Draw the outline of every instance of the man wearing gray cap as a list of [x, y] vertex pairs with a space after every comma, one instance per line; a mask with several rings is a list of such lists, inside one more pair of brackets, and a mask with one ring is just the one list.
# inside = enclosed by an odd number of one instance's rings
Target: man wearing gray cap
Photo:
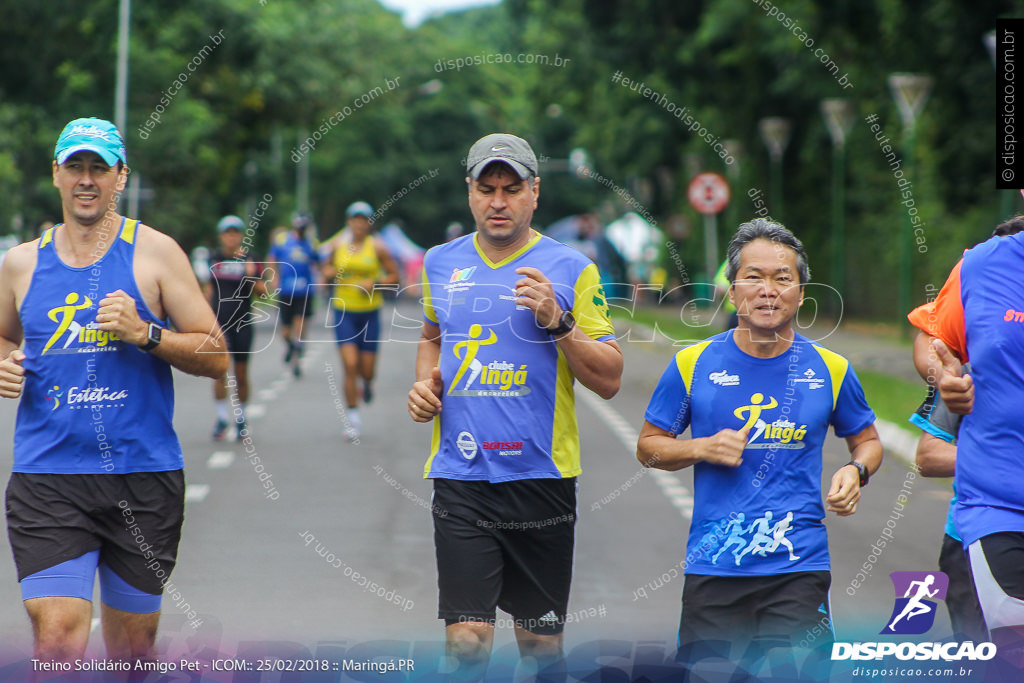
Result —
[[[0, 397], [20, 398], [14, 435], [13, 470], [6, 493], [8, 531], [25, 606], [33, 626], [35, 660], [72, 662], [84, 655], [90, 631], [94, 582], [99, 575], [103, 637], [111, 660], [153, 660], [163, 590], [175, 565], [184, 507], [183, 455], [172, 424], [174, 397], [170, 368], [214, 378], [226, 372], [227, 356], [214, 313], [204, 299], [187, 256], [170, 236], [116, 213], [117, 199], [127, 180], [126, 152], [119, 130], [108, 121], [92, 118], [69, 122], [57, 141], [52, 168], [53, 182], [60, 194], [65, 222], [8, 251], [0, 275]], [[190, 609], [185, 614], [196, 625], [196, 613]]]
[[509, 134], [491, 134], [473, 144], [466, 161], [470, 207], [477, 231], [429, 250], [424, 263], [424, 320], [416, 361], [417, 380], [409, 394], [408, 411], [416, 422], [434, 421], [434, 435], [424, 477], [434, 479], [434, 523], [439, 582], [439, 615], [446, 623], [448, 652], [461, 662], [455, 677], [472, 678], [482, 676], [490, 656], [497, 606], [511, 615], [521, 655], [535, 659], [538, 670], [555, 679], [562, 673], [562, 636], [572, 571], [577, 477], [581, 471], [573, 388], [574, 379], [606, 399], [619, 390], [622, 362], [596, 266], [582, 254], [534, 231], [530, 225], [539, 195], [536, 155], [525, 140]]

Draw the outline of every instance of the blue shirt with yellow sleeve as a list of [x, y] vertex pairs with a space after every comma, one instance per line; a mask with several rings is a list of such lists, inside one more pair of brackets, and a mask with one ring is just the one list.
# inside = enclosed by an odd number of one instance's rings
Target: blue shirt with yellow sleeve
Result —
[[441, 328], [440, 368], [444, 384], [441, 413], [435, 418], [430, 457], [425, 466], [424, 477], [501, 482], [525, 479], [575, 477], [581, 473], [578, 432], [574, 404], [573, 377], [566, 360], [547, 330], [540, 327], [530, 309], [516, 304], [515, 284], [522, 276], [514, 272], [521, 267], [536, 267], [551, 281], [560, 307], [573, 312], [578, 328], [599, 342], [615, 338], [597, 266], [580, 253], [537, 232], [523, 248], [498, 263], [491, 262], [479, 247], [475, 233], [431, 249], [425, 256], [423, 276], [424, 320]]
[[875, 422], [875, 415], [867, 405], [860, 383], [846, 359], [797, 334], [789, 350], [774, 358], [758, 358], [745, 353], [736, 345], [732, 329], [677, 352], [654, 391], [645, 416], [648, 422], [677, 436], [689, 427], [694, 438], [712, 436], [723, 429], [750, 429], [741, 464], [737, 468], [703, 462], [694, 465], [694, 509], [687, 547], [686, 574], [729, 576], [760, 576], [799, 571], [828, 570], [830, 566], [821, 491], [822, 447], [831, 424], [837, 437], [854, 436]]

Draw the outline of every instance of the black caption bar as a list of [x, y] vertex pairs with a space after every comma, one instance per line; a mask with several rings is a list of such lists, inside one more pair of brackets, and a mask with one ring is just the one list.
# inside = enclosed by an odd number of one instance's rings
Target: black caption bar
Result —
[[1013, 189], [1024, 188], [1024, 130], [1018, 123], [1023, 119], [1018, 112], [1024, 109], [1024, 100], [1020, 110], [1016, 105], [1016, 89], [1019, 84], [1024, 88], [1024, 72], [1019, 80], [1017, 76], [1018, 60], [1016, 49], [1019, 45], [1024, 50], [1024, 18], [997, 19], [995, 47], [996, 61], [996, 104], [997, 108], [996, 127], [997, 172], [996, 183], [997, 189]]

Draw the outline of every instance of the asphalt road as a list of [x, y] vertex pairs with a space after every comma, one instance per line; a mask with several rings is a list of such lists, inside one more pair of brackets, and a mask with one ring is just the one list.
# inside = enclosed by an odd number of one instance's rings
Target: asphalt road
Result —
[[[417, 673], [441, 667], [443, 624], [436, 619], [436, 579], [429, 508], [430, 486], [421, 476], [429, 441], [429, 426], [414, 424], [405, 413], [405, 398], [412, 376], [419, 317], [413, 304], [384, 308], [385, 324], [394, 314], [393, 341], [381, 345], [375, 401], [363, 410], [364, 434], [357, 445], [343, 440], [342, 381], [336, 349], [322, 329], [308, 346], [304, 377], [294, 380], [281, 364], [282, 345], [265, 326], [259, 330], [251, 362], [254, 389], [249, 413], [254, 453], [239, 443], [212, 443], [213, 409], [211, 382], [176, 373], [176, 426], [185, 452], [188, 495], [185, 526], [173, 582], [177, 597], [165, 596], [159, 646], [169, 657], [254, 659], [275, 653], [283, 657], [356, 657], [372, 651], [414, 658]], [[625, 344], [626, 370], [621, 392], [607, 403], [579, 387], [578, 413], [583, 452], [575, 567], [566, 648], [579, 661], [592, 662], [600, 651], [612, 667], [649, 652], [670, 656], [674, 648], [683, 579], [680, 571], [689, 520], [691, 475], [643, 472], [634, 459], [635, 439], [650, 392], [674, 351], [668, 346], [633, 341]], [[833, 567], [832, 608], [838, 640], [876, 640], [893, 607], [892, 570], [935, 570], [950, 491], [949, 482], [913, 478], [904, 463], [888, 455], [881, 471], [873, 477], [855, 517], [827, 519]], [[31, 639], [10, 553], [0, 553], [0, 680], [16, 680], [31, 653]], [[9, 470], [16, 402], [0, 402], [0, 467]], [[830, 436], [824, 455], [825, 480], [849, 458], [844, 443]], [[499, 627], [494, 650], [508, 655], [514, 648], [511, 627]], [[950, 636], [947, 615], [941, 606], [929, 640]], [[297, 680], [293, 674], [234, 674], [236, 680]], [[100, 631], [95, 627], [88, 654], [102, 658]], [[869, 562], [871, 574], [854, 589], [850, 581]], [[891, 534], [882, 552], [872, 552], [872, 543]], [[901, 513], [897, 497], [902, 492], [909, 499]], [[198, 613], [197, 624], [183, 616], [191, 609]], [[365, 680], [392, 680], [362, 671]]]

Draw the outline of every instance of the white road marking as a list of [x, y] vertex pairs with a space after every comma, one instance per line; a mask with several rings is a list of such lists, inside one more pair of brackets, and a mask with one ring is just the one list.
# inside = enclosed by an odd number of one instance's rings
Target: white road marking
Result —
[[210, 457], [207, 462], [208, 469], [226, 469], [233, 463], [235, 456], [232, 451], [215, 451]]
[[202, 502], [208, 495], [210, 491], [210, 486], [205, 484], [191, 484], [186, 485], [185, 494], [185, 502]]
[[94, 632], [100, 624], [102, 619], [98, 618], [92, 618], [91, 621], [90, 632]]
[[[634, 453], [639, 434], [625, 418], [609, 405], [590, 391], [583, 389], [575, 394], [593, 410], [615, 435], [629, 453]], [[650, 468], [649, 473], [667, 498], [685, 519], [692, 519], [693, 499], [690, 490], [682, 484], [674, 473]]]
[[262, 419], [266, 414], [266, 406], [262, 404], [251, 404], [246, 407], [246, 419]]
[[271, 401], [277, 397], [277, 391], [273, 389], [263, 389], [258, 391], [257, 395], [260, 400], [267, 401]]

